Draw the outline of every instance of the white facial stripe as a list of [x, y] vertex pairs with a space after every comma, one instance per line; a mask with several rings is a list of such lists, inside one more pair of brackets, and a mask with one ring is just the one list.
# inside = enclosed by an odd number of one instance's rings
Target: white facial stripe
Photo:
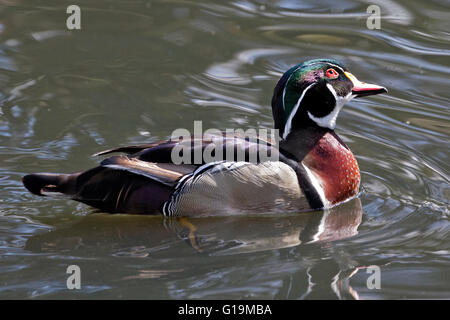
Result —
[[314, 121], [318, 126], [329, 128], [333, 130], [335, 128], [337, 117], [344, 104], [349, 101], [354, 97], [351, 93], [344, 97], [338, 96], [332, 85], [328, 83], [327, 87], [333, 95], [336, 101], [336, 104], [332, 112], [324, 117], [314, 117], [308, 110], [308, 115], [310, 119]]
[[334, 64], [328, 63], [330, 65], [341, 70], [344, 74], [345, 72], [342, 67], [339, 66]]
[[[334, 129], [336, 124], [336, 120], [340, 110], [345, 103], [355, 97], [350, 94], [345, 97], [341, 97], [337, 95], [333, 87], [329, 84], [326, 85], [334, 96], [336, 101], [336, 106], [330, 114], [325, 117], [321, 118], [314, 117], [308, 110], [308, 116], [320, 126], [329, 128]], [[283, 136], [282, 138], [285, 139], [290, 132], [293, 118], [297, 112], [303, 98], [307, 91], [316, 83], [311, 83], [303, 92], [294, 108], [290, 114], [288, 119], [285, 125]], [[283, 105], [283, 109], [285, 110], [285, 95], [287, 86], [291, 78], [297, 70], [303, 67], [302, 65], [294, 70], [286, 82], [283, 91], [282, 101]], [[345, 73], [342, 67], [331, 63], [325, 62], [316, 62], [314, 63], [307, 66], [309, 66], [317, 64], [321, 64], [325, 63], [338, 69]]]
[[297, 70], [301, 68], [302, 67], [299, 67], [295, 69], [291, 74], [285, 84], [283, 91], [283, 95], [282, 99], [283, 105], [283, 110], [285, 110], [285, 95], [287, 86], [291, 78]]
[[[324, 64], [325, 63], [329, 65], [339, 69], [344, 73], [345, 73], [344, 69], [341, 67], [337, 65], [327, 62], [317, 62], [310, 65], [320, 64]], [[310, 66], [309, 64], [308, 66]]]
[[287, 139], [286, 138], [289, 133], [291, 129], [292, 123], [293, 118], [297, 112], [302, 100], [309, 89], [317, 83], [312, 83], [312, 84], [307, 87], [307, 88], [303, 90], [302, 94], [298, 100], [297, 103], [294, 108], [291, 112], [285, 126], [283, 135], [283, 139]]
[[[293, 76], [296, 71], [305, 66], [300, 66], [294, 70], [286, 82], [285, 87], [284, 85], [282, 100], [283, 106], [284, 111], [285, 109], [285, 95], [287, 86], [292, 76]], [[342, 67], [339, 66], [331, 63], [325, 62], [316, 62], [314, 63], [307, 66], [309, 66], [319, 64], [327, 63], [327, 64], [339, 69], [344, 73], [346, 73], [345, 72]]]

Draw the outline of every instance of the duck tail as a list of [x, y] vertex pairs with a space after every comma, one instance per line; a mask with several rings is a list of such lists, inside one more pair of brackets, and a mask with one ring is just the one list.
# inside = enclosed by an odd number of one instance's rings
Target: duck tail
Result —
[[65, 174], [43, 173], [35, 173], [24, 176], [22, 179], [24, 186], [32, 193], [36, 195], [43, 196], [47, 195], [47, 193], [61, 193], [69, 195], [73, 194], [75, 192], [76, 178], [79, 174]]

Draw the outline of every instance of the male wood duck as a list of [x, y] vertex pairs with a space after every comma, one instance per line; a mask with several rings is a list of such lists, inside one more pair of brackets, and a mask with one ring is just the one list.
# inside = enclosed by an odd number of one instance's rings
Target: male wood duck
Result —
[[[289, 69], [281, 78], [275, 88], [272, 100], [272, 110], [275, 126], [279, 131], [281, 140], [278, 148], [260, 140], [253, 141], [234, 135], [223, 134], [223, 146], [243, 151], [247, 160], [236, 159], [208, 162], [202, 160], [197, 164], [175, 164], [171, 152], [183, 142], [186, 147], [186, 140], [175, 139], [143, 145], [136, 145], [107, 150], [96, 154], [101, 155], [118, 152], [127, 154], [105, 158], [98, 167], [85, 171], [69, 174], [38, 173], [23, 176], [23, 183], [30, 192], [37, 195], [64, 194], [73, 199], [110, 213], [163, 214], [167, 216], [193, 216], [296, 212], [329, 208], [355, 197], [359, 192], [360, 176], [358, 164], [352, 152], [334, 131], [338, 114], [346, 102], [354, 98], [388, 92], [384, 87], [361, 82], [340, 63], [330, 59], [316, 59], [299, 64]], [[204, 150], [214, 145], [216, 140], [204, 134], [201, 138], [192, 136], [187, 143], [192, 152], [196, 147]], [[277, 161], [269, 160], [247, 161], [261, 146], [278, 155]]]

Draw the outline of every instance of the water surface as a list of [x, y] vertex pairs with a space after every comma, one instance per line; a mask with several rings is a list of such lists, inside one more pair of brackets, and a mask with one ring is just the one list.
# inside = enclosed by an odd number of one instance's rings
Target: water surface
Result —
[[[68, 1], [47, 1], [9, 0], [0, 4], [0, 298], [133, 298], [156, 299], [355, 299], [450, 298], [449, 235], [450, 64], [449, 6], [447, 1], [286, 1], [80, 1], [82, 30], [68, 31], [65, 24]], [[342, 60], [358, 78], [388, 87], [389, 94], [354, 100], [343, 107], [336, 130], [357, 157], [362, 173], [362, 192], [360, 197], [330, 211], [259, 217], [229, 217], [170, 220], [159, 217], [103, 214], [69, 200], [36, 197], [26, 192], [20, 180], [25, 173], [46, 171], [72, 172], [95, 166], [99, 160], [88, 155], [118, 145], [145, 143], [167, 138], [175, 128], [192, 128], [194, 120], [203, 120], [204, 128], [272, 128], [271, 93], [280, 75], [291, 66], [308, 59], [326, 57]], [[369, 30], [366, 25], [368, 5], [378, 3], [383, 13], [380, 30]], [[66, 268], [73, 263], [82, 269], [82, 290], [68, 290]], [[381, 289], [367, 288], [367, 266], [381, 267]]]

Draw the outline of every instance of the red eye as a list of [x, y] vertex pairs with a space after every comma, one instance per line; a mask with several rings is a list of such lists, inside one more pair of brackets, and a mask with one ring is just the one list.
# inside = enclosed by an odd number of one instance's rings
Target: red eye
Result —
[[328, 78], [335, 79], [339, 77], [339, 74], [332, 68], [331, 68], [326, 71], [326, 75]]

